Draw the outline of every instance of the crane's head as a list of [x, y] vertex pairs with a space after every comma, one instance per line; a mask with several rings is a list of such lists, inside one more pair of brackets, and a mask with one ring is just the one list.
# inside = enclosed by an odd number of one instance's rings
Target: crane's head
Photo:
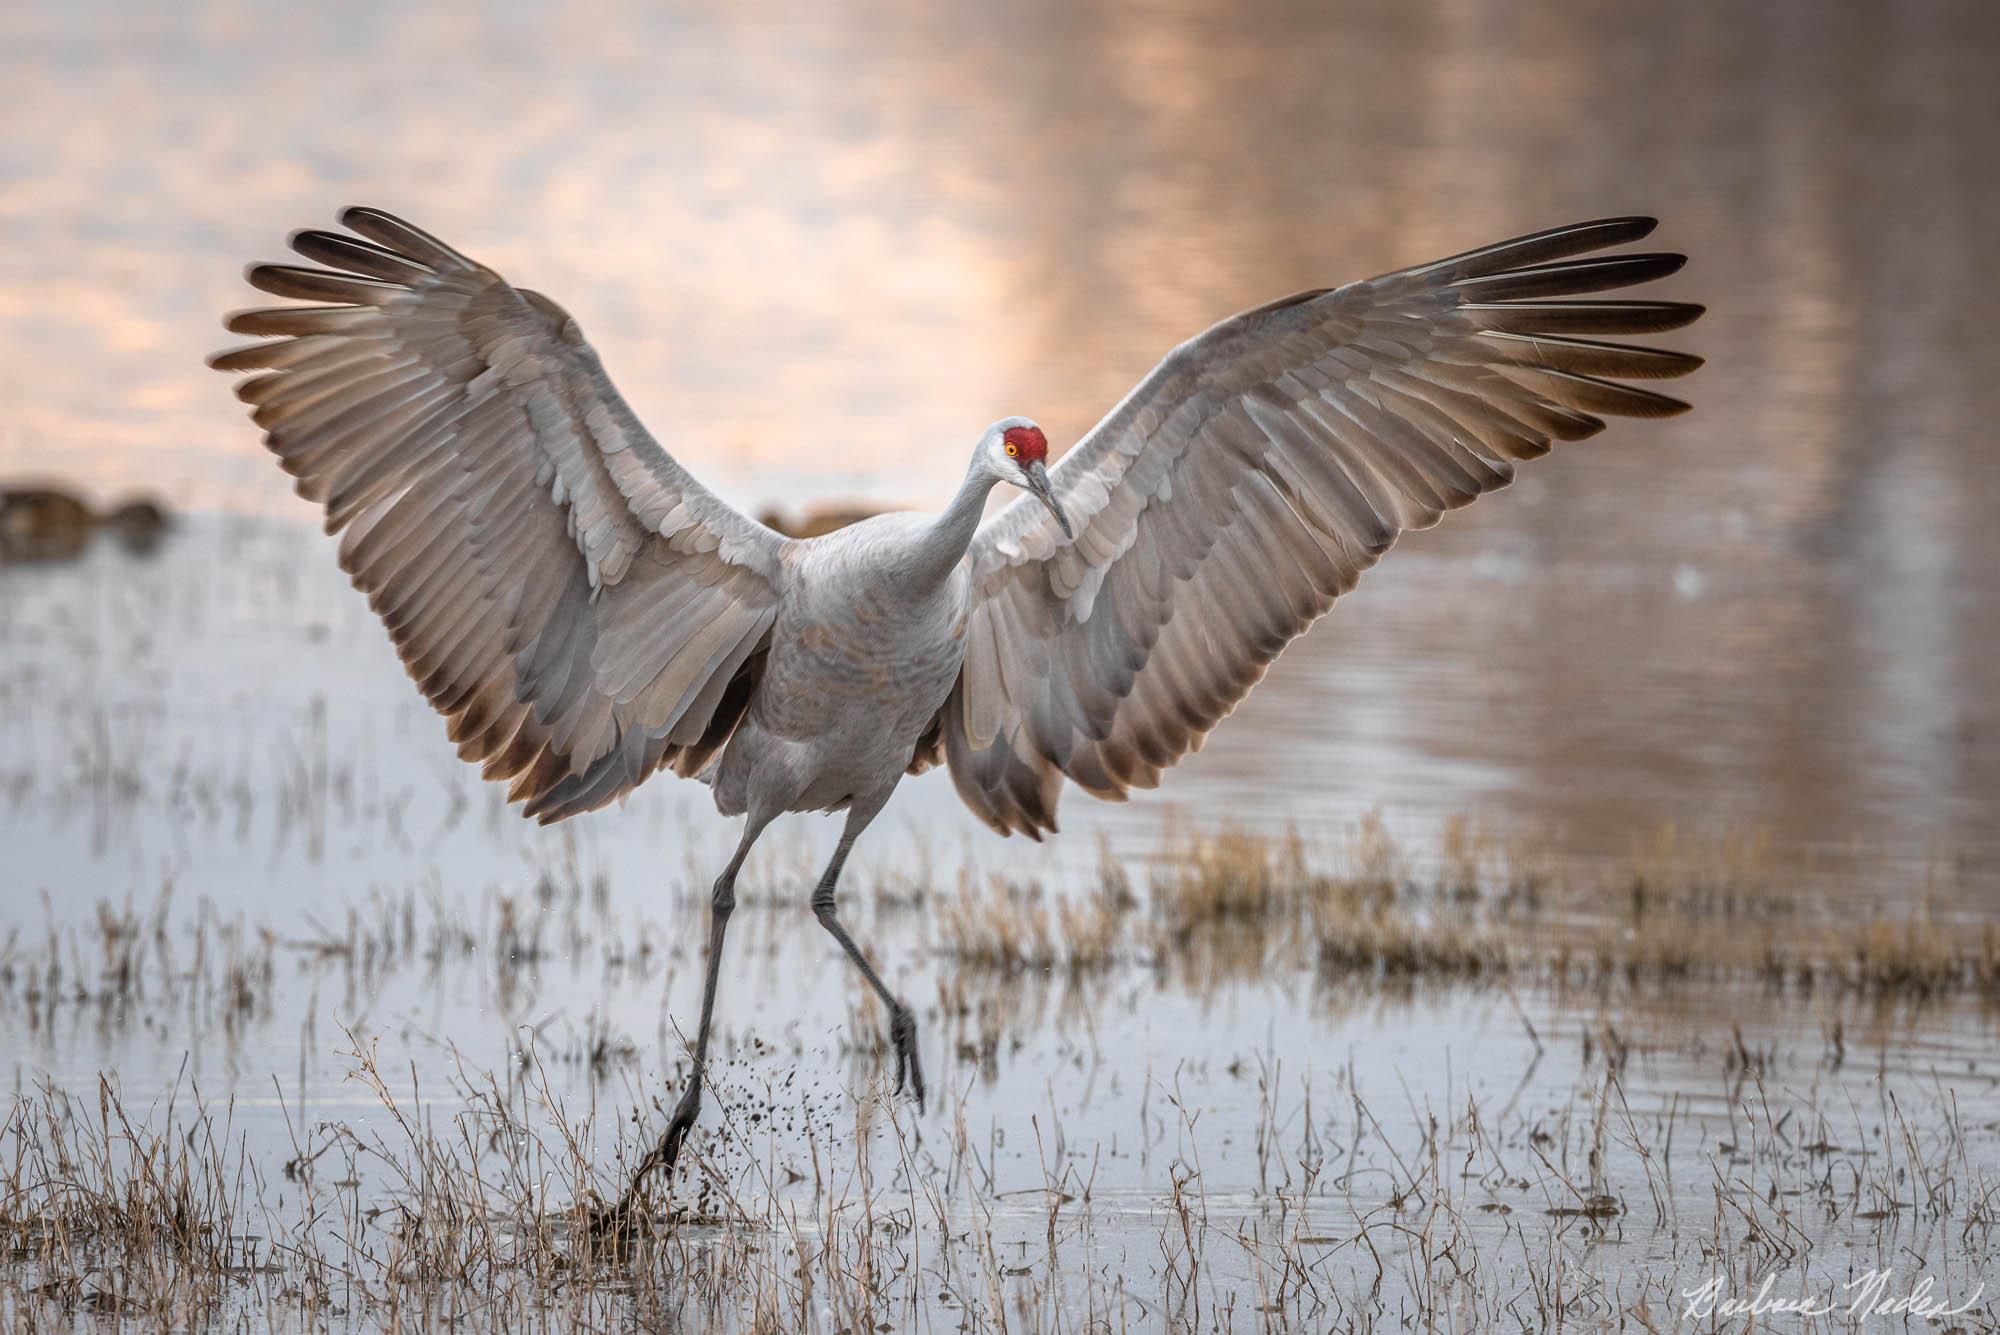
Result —
[[1068, 519], [1054, 495], [1046, 465], [1048, 444], [1045, 434], [1032, 420], [1022, 417], [1010, 417], [992, 424], [986, 431], [980, 443], [980, 457], [988, 472], [997, 479], [1027, 490], [1046, 506], [1067, 539], [1074, 536]]

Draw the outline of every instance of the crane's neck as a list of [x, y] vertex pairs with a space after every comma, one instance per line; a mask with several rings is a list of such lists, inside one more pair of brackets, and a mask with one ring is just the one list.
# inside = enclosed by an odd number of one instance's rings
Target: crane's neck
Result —
[[996, 480], [976, 456], [959, 489], [945, 510], [936, 517], [925, 532], [919, 545], [916, 564], [919, 576], [942, 580], [959, 564], [968, 549], [982, 517], [987, 497]]

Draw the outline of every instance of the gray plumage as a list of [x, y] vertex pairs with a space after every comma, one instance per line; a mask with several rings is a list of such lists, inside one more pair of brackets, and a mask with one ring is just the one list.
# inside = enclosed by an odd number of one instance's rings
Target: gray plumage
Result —
[[[341, 538], [340, 557], [465, 757], [545, 823], [605, 805], [663, 767], [710, 780], [721, 812], [748, 815], [743, 839], [718, 888], [696, 1077], [661, 1151], [670, 1165], [698, 1098], [716, 966], [736, 869], [761, 828], [783, 811], [847, 809], [847, 828], [813, 904], [896, 1016], [898, 1053], [920, 1086], [911, 1021], [835, 921], [832, 891], [848, 849], [906, 773], [943, 760], [968, 806], [998, 832], [1051, 832], [1064, 779], [1106, 799], [1152, 785], [1242, 699], [1272, 659], [1406, 532], [1511, 481], [1515, 463], [1603, 429], [1605, 415], [1669, 416], [1687, 405], [1623, 381], [1680, 376], [1699, 358], [1595, 338], [1685, 326], [1699, 306], [1588, 297], [1677, 271], [1677, 254], [1592, 254], [1648, 235], [1652, 219], [1614, 218], [1554, 229], [1341, 288], [1303, 293], [1227, 319], [1180, 346], [1047, 472], [1006, 452], [1028, 419], [1004, 418], [979, 437], [963, 486], [941, 515], [886, 514], [810, 540], [785, 539], [705, 490], [635, 419], [569, 315], [397, 217], [358, 207], [341, 215], [352, 235], [306, 230], [291, 245], [326, 269], [258, 264], [247, 276], [262, 291], [319, 304], [239, 312], [230, 329], [274, 338], [212, 358], [218, 369], [259, 372], [238, 385], [271, 449]], [[987, 492], [1003, 480], [1032, 491], [981, 526]]]
[[1683, 375], [1701, 364], [1693, 355], [1575, 338], [1574, 333], [1642, 334], [1686, 325], [1702, 308], [1672, 302], [1532, 300], [1597, 292], [1668, 275], [1685, 263], [1677, 254], [1567, 258], [1648, 235], [1649, 218], [1615, 218], [1551, 230], [1334, 290], [1304, 293], [1223, 321], [1175, 350], [1052, 470], [1055, 490], [1077, 531], [1068, 541], [1037, 505], [1017, 501], [978, 534], [967, 559], [972, 590], [964, 671], [941, 720], [941, 745], [962, 798], [999, 831], [1052, 832], [1063, 778], [1105, 799], [1152, 785], [1245, 696], [1283, 646], [1326, 611], [1400, 536], [1512, 480], [1514, 463], [1603, 430], [1602, 415], [1665, 416], [1685, 411], [1686, 403], [1603, 377], [1650, 379]]

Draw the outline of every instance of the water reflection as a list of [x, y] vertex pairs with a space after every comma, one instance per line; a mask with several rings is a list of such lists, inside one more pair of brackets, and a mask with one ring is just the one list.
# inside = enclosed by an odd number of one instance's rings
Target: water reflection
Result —
[[[2000, 186], [1976, 128], [2000, 123], [2000, 88], [1988, 74], [2000, 13], [1982, 4], [1453, 5], [823, 6], [358, 6], [290, 11], [212, 0], [149, 14], [99, 2], [0, 13], [12, 132], [0, 146], [0, 384], [9, 400], [0, 471], [59, 471], [102, 491], [156, 485], [181, 504], [303, 515], [200, 355], [217, 345], [216, 312], [243, 301], [236, 265], [353, 198], [404, 210], [573, 309], [669, 447], [743, 506], [854, 493], [922, 505], [946, 492], [980, 423], [1020, 410], [1071, 440], [1174, 342], [1232, 308], [1579, 215], [1654, 210], [1695, 262], [1671, 293], [1712, 303], [1687, 344], [1710, 359], [1687, 419], [1620, 427], [1398, 553], [1278, 668], [1166, 792], [1265, 824], [1387, 805], [1394, 815], [1476, 808], [1555, 831], [1565, 852], [1614, 858], [1658, 820], [1768, 826], [1789, 850], [1844, 868], [1860, 855], [1953, 860], [1991, 885], [2000, 779], [1995, 527], [1993, 324]], [[935, 779], [902, 799], [920, 820], [953, 804]], [[1157, 803], [1088, 818], [1151, 835]], [[357, 717], [330, 695], [336, 734]], [[107, 668], [101, 690], [140, 689]]]

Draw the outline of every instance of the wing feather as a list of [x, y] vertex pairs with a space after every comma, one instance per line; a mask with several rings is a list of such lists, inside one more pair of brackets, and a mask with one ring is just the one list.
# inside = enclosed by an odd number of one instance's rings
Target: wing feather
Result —
[[227, 319], [231, 331], [271, 339], [212, 357], [217, 369], [255, 373], [236, 386], [301, 495], [324, 504], [327, 532], [340, 534], [340, 562], [380, 616], [413, 678], [442, 715], [459, 752], [545, 823], [612, 801], [664, 765], [695, 774], [726, 740], [745, 707], [779, 599], [789, 543], [708, 493], [636, 421], [571, 318], [547, 298], [515, 287], [430, 234], [378, 209], [350, 208], [340, 218], [350, 234], [307, 229], [291, 237], [294, 250], [327, 268], [258, 264], [246, 276], [261, 291], [322, 304], [243, 311]]
[[1515, 464], [1604, 429], [1604, 416], [1664, 417], [1685, 411], [1686, 403], [1624, 382], [1682, 376], [1701, 364], [1691, 355], [1588, 337], [1679, 329], [1702, 312], [1690, 303], [1577, 298], [1665, 277], [1680, 270], [1684, 257], [1665, 253], [1594, 254], [1648, 236], [1654, 220], [1628, 216], [1551, 229], [1346, 287], [1302, 293], [1226, 320], [1175, 350], [1050, 472], [1076, 536], [1068, 541], [1037, 501], [1021, 499], [980, 529], [970, 555], [973, 585], [965, 668], [935, 727], [959, 792], [974, 812], [1000, 832], [1051, 832], [1064, 778], [1105, 799], [1152, 785], [1235, 707], [1285, 645], [1331, 607], [1399, 537], [1512, 481]]

